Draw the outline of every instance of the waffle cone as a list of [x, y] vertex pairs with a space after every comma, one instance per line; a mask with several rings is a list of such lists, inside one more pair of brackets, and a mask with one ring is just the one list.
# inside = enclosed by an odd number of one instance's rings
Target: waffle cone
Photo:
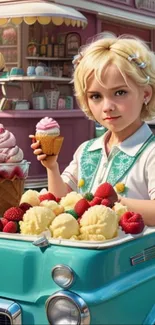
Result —
[[35, 136], [36, 140], [38, 140], [40, 141], [40, 145], [43, 152], [44, 153], [48, 155], [58, 155], [60, 151], [64, 138], [65, 137], [59, 136], [44, 135], [36, 134]]
[[20, 200], [24, 190], [24, 179], [19, 179], [18, 178], [10, 180], [6, 179], [1, 179], [0, 184], [0, 216], [2, 216], [7, 209], [14, 206], [19, 206]]

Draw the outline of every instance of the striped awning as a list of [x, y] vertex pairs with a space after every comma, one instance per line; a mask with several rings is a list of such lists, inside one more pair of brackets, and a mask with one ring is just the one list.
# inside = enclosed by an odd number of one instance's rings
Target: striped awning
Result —
[[35, 0], [31, 1], [25, 0], [13, 1], [7, 0], [5, 1], [0, 1], [0, 26], [5, 25], [10, 22], [16, 25], [22, 24], [23, 20], [26, 24], [31, 25], [38, 21], [40, 24], [45, 25], [49, 24], [51, 22], [58, 26], [64, 24], [79, 27], [85, 27], [87, 24], [87, 20], [85, 16], [78, 11], [73, 8], [66, 6], [57, 4], [48, 0]]

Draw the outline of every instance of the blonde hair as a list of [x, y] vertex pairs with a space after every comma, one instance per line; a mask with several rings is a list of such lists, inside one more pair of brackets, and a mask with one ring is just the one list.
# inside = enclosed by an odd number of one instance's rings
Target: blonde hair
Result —
[[139, 87], [144, 86], [148, 84], [153, 88], [152, 96], [147, 106], [143, 103], [141, 114], [141, 118], [144, 120], [148, 120], [155, 116], [155, 55], [143, 41], [139, 39], [134, 37], [130, 38], [124, 37], [120, 37], [116, 38], [110, 38], [100, 39], [84, 47], [80, 53], [76, 61], [76, 65], [74, 73], [73, 78], [75, 93], [76, 98], [79, 105], [83, 111], [90, 119], [95, 120], [89, 108], [87, 101], [86, 94], [88, 78], [93, 74], [100, 84], [102, 84], [102, 80], [101, 78], [102, 72], [108, 65], [112, 63], [116, 65], [124, 78], [126, 82], [126, 77], [130, 77]]

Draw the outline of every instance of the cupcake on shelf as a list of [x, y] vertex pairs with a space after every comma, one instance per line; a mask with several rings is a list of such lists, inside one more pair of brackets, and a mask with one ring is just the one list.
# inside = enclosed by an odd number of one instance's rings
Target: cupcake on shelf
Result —
[[58, 155], [60, 151], [64, 139], [61, 135], [60, 137], [60, 127], [59, 125], [53, 118], [45, 117], [38, 122], [36, 126], [36, 131], [35, 136], [36, 140], [39, 140], [41, 148], [44, 154], [51, 155]]

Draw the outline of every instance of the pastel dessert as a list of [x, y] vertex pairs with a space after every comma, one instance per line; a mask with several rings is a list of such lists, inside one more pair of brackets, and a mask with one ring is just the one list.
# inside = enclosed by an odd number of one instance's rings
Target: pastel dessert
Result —
[[0, 216], [9, 208], [13, 206], [18, 206], [22, 195], [24, 190], [24, 182], [28, 175], [29, 166], [29, 162], [23, 159], [24, 158], [23, 151], [16, 144], [16, 139], [14, 135], [10, 131], [6, 130], [2, 123], [0, 126]]
[[61, 135], [60, 137], [60, 128], [59, 124], [52, 118], [46, 117], [42, 119], [37, 123], [36, 128], [35, 138], [40, 141], [40, 145], [43, 152], [44, 153], [48, 155], [58, 155], [60, 151], [64, 139]]

